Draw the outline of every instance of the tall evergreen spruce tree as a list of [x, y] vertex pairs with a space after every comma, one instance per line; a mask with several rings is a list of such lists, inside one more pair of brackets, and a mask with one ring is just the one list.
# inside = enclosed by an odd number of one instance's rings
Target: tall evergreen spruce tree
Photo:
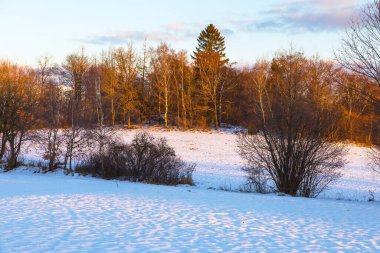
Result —
[[216, 54], [219, 58], [219, 63], [222, 65], [227, 64], [229, 60], [225, 54], [225, 39], [218, 30], [213, 24], [209, 24], [200, 34], [197, 40], [198, 41], [198, 45], [192, 57], [195, 61], [196, 65], [200, 61], [204, 54]]
[[214, 25], [210, 24], [201, 32], [198, 38], [198, 45], [193, 53], [192, 57], [195, 63], [197, 79], [199, 87], [199, 91], [204, 99], [204, 108], [207, 108], [206, 112], [212, 119], [215, 128], [219, 128], [221, 122], [223, 97], [225, 89], [225, 79], [223, 76], [223, 69], [229, 61], [225, 53], [225, 39]]

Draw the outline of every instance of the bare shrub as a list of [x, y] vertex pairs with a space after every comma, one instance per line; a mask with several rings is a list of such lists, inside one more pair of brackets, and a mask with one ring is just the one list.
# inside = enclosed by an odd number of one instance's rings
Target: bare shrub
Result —
[[109, 145], [107, 149], [103, 154], [99, 152], [90, 155], [85, 161], [78, 165], [77, 165], [75, 169], [77, 173], [84, 175], [94, 175], [92, 176], [108, 179], [123, 178], [124, 171], [125, 155], [124, 148], [125, 150], [126, 145], [114, 143]]
[[[84, 163], [77, 167], [77, 172], [83, 174], [89, 174], [107, 179], [123, 179], [133, 181], [170, 185], [185, 184], [193, 185], [192, 174], [196, 165], [188, 165], [178, 157], [177, 157], [173, 148], [168, 145], [165, 139], [157, 139], [145, 132], [141, 132], [135, 136], [131, 144], [110, 144], [104, 155], [98, 154], [94, 154]], [[101, 165], [102, 161], [104, 162], [104, 170]]]
[[340, 176], [336, 169], [341, 167], [343, 164], [342, 156], [343, 148], [339, 146], [321, 141], [313, 141], [305, 139], [301, 139], [289, 145], [284, 143], [284, 140], [278, 139], [274, 144], [268, 137], [247, 135], [241, 135], [239, 138], [239, 153], [246, 162], [246, 166], [242, 169], [248, 174], [248, 181], [253, 184], [256, 191], [262, 193], [267, 193], [270, 189], [271, 181], [277, 191], [295, 196], [314, 197], [318, 196], [328, 185]]

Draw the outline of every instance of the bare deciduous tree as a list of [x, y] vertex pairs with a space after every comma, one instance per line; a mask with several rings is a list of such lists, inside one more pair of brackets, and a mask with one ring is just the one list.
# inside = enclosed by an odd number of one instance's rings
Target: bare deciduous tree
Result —
[[[173, 50], [169, 48], [167, 44], [161, 44], [156, 50], [151, 60], [151, 64], [153, 69], [155, 81], [158, 88], [158, 94], [159, 98], [158, 101], [159, 113], [161, 113], [161, 99], [164, 103], [164, 126], [166, 127], [168, 126], [169, 108], [169, 97], [172, 80], [173, 77], [171, 65], [172, 61]], [[163, 96], [163, 99], [160, 97]]]
[[173, 56], [173, 80], [175, 85], [176, 91], [176, 99], [177, 105], [176, 103], [177, 115], [177, 125], [181, 126], [184, 128], [188, 128], [188, 122], [187, 118], [190, 110], [190, 105], [193, 101], [192, 102], [191, 97], [193, 90], [192, 86], [191, 81], [193, 74], [191, 69], [189, 66], [187, 58], [185, 51], [181, 51]]
[[116, 65], [114, 57], [114, 51], [110, 50], [102, 53], [101, 64], [100, 68], [102, 73], [101, 76], [101, 81], [104, 85], [102, 87], [103, 91], [105, 94], [104, 99], [110, 102], [111, 124], [113, 126], [115, 125], [116, 117], [116, 111], [117, 95], [118, 97], [117, 90], [117, 85], [116, 78], [117, 80], [116, 71]]
[[[342, 66], [351, 71], [367, 78], [379, 87], [380, 87], [380, 0], [373, 0], [364, 7], [357, 16], [353, 17], [346, 31], [346, 35], [342, 40], [342, 46], [340, 50], [336, 52], [336, 58]], [[363, 97], [378, 105], [380, 104], [379, 99], [365, 92], [361, 89], [356, 89], [356, 93], [363, 93]], [[368, 82], [367, 86], [371, 84]]]
[[221, 110], [220, 112], [221, 107], [222, 95], [224, 91], [225, 83], [223, 76], [223, 69], [222, 67], [224, 63], [220, 61], [220, 57], [219, 54], [213, 53], [203, 54], [201, 59], [197, 61], [198, 72], [200, 80], [201, 88], [199, 91], [201, 95], [205, 100], [206, 104], [210, 102], [213, 116], [214, 126], [216, 129], [219, 128], [221, 121]]
[[[346, 30], [346, 35], [342, 42], [342, 48], [336, 55], [338, 60], [343, 66], [351, 71], [367, 78], [380, 88], [380, 0], [373, 0], [365, 6], [356, 17], [353, 18], [349, 26]], [[356, 89], [355, 92], [361, 94], [364, 98], [369, 100], [379, 108], [380, 102], [379, 97], [377, 97], [373, 94], [369, 94], [361, 89]], [[379, 156], [374, 153], [379, 149], [375, 147], [370, 155], [374, 159], [373, 163], [377, 164], [378, 160], [376, 158]], [[365, 86], [370, 86], [370, 83]]]
[[342, 42], [342, 48], [336, 55], [338, 60], [346, 68], [359, 74], [370, 78], [380, 86], [380, 10], [380, 1], [374, 0], [362, 9], [358, 16], [354, 17], [346, 31], [346, 35]]
[[[297, 53], [292, 51], [281, 54], [273, 60], [270, 70], [263, 64], [259, 65], [257, 71], [257, 78], [255, 85], [257, 92], [257, 98], [254, 106], [258, 135], [242, 135], [239, 139], [239, 152], [248, 165], [243, 169], [248, 173], [251, 180], [260, 186], [270, 179], [278, 191], [295, 196], [313, 197], [318, 195], [328, 184], [339, 176], [337, 169], [343, 165], [343, 148], [333, 143], [332, 133], [337, 123], [337, 119], [331, 104], [323, 104], [310, 94], [312, 86], [308, 77], [310, 64], [301, 53]], [[317, 98], [323, 100], [323, 96]], [[318, 88], [322, 88], [321, 83]]]
[[12, 169], [17, 167], [19, 154], [20, 154], [22, 145], [28, 137], [28, 132], [33, 126], [35, 117], [36, 99], [36, 95], [37, 91], [36, 86], [36, 77], [35, 72], [33, 69], [26, 67], [22, 67], [6, 62], [0, 63], [0, 83], [1, 109], [0, 121], [1, 135], [2, 142], [0, 152], [0, 160], [4, 155], [8, 147], [7, 160], [7, 169]]
[[113, 142], [113, 137], [115, 133], [113, 129], [105, 126], [102, 99], [102, 92], [100, 79], [98, 71], [98, 68], [94, 67], [93, 70], [93, 81], [95, 88], [96, 105], [97, 119], [97, 123], [96, 127], [89, 132], [88, 138], [97, 146], [98, 150], [99, 159], [100, 165], [100, 172], [102, 177], [106, 177], [107, 173], [105, 167], [105, 159], [104, 161], [106, 149], [108, 148], [109, 144]]
[[137, 58], [135, 51], [132, 45], [130, 45], [127, 50], [121, 48], [117, 49], [114, 53], [114, 57], [116, 65], [117, 89], [118, 107], [122, 114], [123, 121], [126, 117], [127, 120], [128, 128], [131, 128], [131, 118], [132, 114], [136, 112], [138, 107], [137, 104], [137, 90], [135, 86], [137, 78], [138, 73]]
[[82, 149], [86, 144], [88, 140], [85, 129], [83, 127], [83, 119], [84, 115], [83, 104], [83, 99], [85, 90], [84, 87], [84, 78], [89, 68], [89, 61], [82, 48], [81, 54], [68, 55], [66, 62], [65, 67], [69, 72], [71, 76], [71, 86], [68, 92], [69, 116], [70, 127], [64, 130], [63, 136], [65, 145], [64, 168], [67, 174], [73, 173], [73, 158], [82, 154]]
[[39, 60], [38, 80], [38, 84], [41, 88], [40, 97], [40, 113], [43, 114], [43, 124], [48, 128], [44, 131], [42, 131], [38, 137], [38, 142], [42, 143], [45, 149], [44, 157], [48, 162], [47, 171], [53, 171], [57, 169], [60, 163], [62, 137], [59, 132], [60, 128], [62, 128], [63, 115], [62, 111], [64, 106], [63, 93], [61, 87], [52, 78], [50, 63], [50, 58], [46, 56]]

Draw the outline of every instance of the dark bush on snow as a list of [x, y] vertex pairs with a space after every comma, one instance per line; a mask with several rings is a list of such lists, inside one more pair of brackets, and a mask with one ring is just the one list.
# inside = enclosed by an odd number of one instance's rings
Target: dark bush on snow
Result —
[[116, 143], [110, 144], [106, 151], [103, 155], [99, 154], [93, 154], [83, 163], [77, 166], [76, 171], [81, 174], [88, 174], [107, 179], [119, 179], [149, 183], [170, 185], [185, 184], [193, 185], [192, 174], [195, 168], [195, 164], [189, 165], [176, 156], [174, 149], [168, 145], [165, 139], [157, 139], [145, 132], [136, 134], [131, 144], [124, 144]]

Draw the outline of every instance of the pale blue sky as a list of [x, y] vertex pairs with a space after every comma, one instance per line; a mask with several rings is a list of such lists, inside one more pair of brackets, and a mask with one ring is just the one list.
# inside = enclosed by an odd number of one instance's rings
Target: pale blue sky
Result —
[[149, 45], [153, 46], [164, 40], [176, 49], [184, 49], [191, 53], [195, 48], [197, 35], [209, 23], [215, 24], [226, 38], [227, 56], [240, 64], [251, 63], [260, 58], [270, 57], [275, 52], [292, 44], [298, 49], [302, 49], [308, 55], [318, 54], [324, 58], [332, 58], [334, 49], [338, 48], [345, 25], [350, 17], [366, 0], [190, 0], [60, 0], [0, 0], [0, 58], [6, 58], [22, 64], [35, 64], [39, 57], [47, 54], [53, 56], [54, 62], [61, 63], [67, 54], [79, 51], [83, 46], [90, 55], [111, 47], [126, 45], [131, 42], [140, 49], [145, 37]]

